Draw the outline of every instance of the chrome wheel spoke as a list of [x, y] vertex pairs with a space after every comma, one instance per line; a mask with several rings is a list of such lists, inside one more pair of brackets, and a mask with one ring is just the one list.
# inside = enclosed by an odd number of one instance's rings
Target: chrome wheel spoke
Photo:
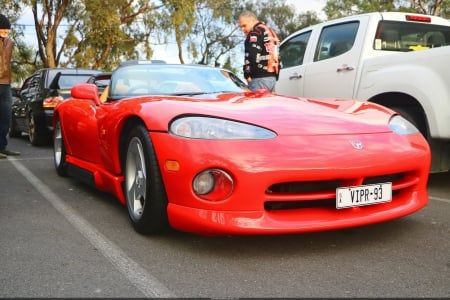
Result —
[[127, 201], [134, 218], [139, 220], [142, 215], [146, 199], [146, 190], [147, 188], [146, 181], [145, 158], [142, 145], [138, 138], [133, 138], [130, 142], [130, 144], [128, 148], [126, 164], [126, 181]]
[[54, 148], [54, 156], [56, 164], [58, 165], [61, 163], [62, 149], [62, 137], [60, 123], [58, 122], [57, 121], [55, 129]]

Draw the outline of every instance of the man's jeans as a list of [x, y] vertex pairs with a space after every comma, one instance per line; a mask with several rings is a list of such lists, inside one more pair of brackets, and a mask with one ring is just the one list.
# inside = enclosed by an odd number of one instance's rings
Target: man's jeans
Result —
[[12, 100], [11, 85], [0, 85], [0, 150], [5, 150], [8, 143], [7, 137], [9, 130], [11, 119], [11, 112]]
[[259, 89], [266, 89], [271, 91], [272, 93], [274, 90], [276, 82], [276, 77], [274, 76], [270, 76], [272, 77], [268, 77], [252, 78], [252, 80], [248, 83], [248, 87], [253, 91], [255, 91]]

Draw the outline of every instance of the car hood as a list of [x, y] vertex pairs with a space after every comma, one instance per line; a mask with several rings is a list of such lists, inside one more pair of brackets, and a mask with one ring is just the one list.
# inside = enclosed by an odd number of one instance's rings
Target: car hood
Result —
[[373, 103], [346, 99], [335, 99], [319, 100], [268, 94], [246, 93], [244, 94], [227, 94], [196, 96], [196, 98], [188, 97], [156, 97], [133, 100], [139, 102], [139, 114], [147, 115], [146, 119], [149, 129], [166, 130], [171, 120], [184, 115], [197, 115], [217, 117], [239, 121], [256, 125], [270, 129], [281, 135], [307, 135], [373, 133], [390, 132], [388, 125], [389, 120], [394, 113], [393, 111]]

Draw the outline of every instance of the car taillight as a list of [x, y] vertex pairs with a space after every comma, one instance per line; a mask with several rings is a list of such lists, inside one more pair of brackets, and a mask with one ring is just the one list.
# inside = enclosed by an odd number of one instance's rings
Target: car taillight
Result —
[[56, 105], [64, 100], [63, 97], [59, 96], [55, 97], [49, 97], [45, 99], [44, 98], [43, 104], [43, 108], [52, 108], [56, 107]]
[[406, 15], [406, 20], [408, 21], [425, 22], [430, 23], [431, 21], [431, 17], [425, 16], [410, 15]]

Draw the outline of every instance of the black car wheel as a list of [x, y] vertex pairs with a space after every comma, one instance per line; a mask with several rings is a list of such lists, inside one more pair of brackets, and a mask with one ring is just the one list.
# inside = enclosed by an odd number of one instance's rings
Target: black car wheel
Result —
[[66, 150], [65, 147], [64, 140], [62, 132], [60, 120], [58, 119], [57, 119], [55, 124], [54, 135], [54, 142], [53, 146], [54, 154], [54, 164], [58, 175], [63, 176], [67, 176]]
[[28, 129], [29, 139], [30, 143], [34, 146], [40, 146], [45, 144], [49, 141], [49, 137], [48, 136], [43, 134], [41, 129], [40, 128], [35, 115], [32, 111], [29, 115], [28, 118]]
[[128, 136], [126, 146], [126, 151], [124, 161], [124, 174], [125, 178], [124, 187], [129, 217], [136, 231], [143, 234], [154, 234], [163, 232], [169, 229], [167, 214], [167, 198], [154, 149], [147, 130], [142, 126], [138, 126], [133, 128]]

